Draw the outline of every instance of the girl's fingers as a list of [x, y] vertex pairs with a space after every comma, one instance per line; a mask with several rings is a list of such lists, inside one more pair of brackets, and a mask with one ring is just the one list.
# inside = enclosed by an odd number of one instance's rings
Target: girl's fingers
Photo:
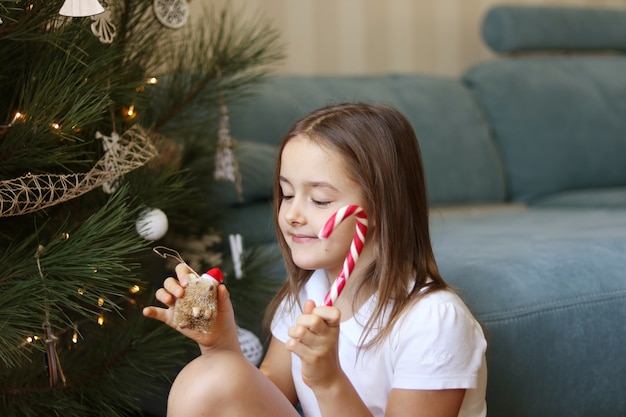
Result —
[[158, 301], [164, 304], [169, 307], [173, 306], [174, 305], [176, 301], [176, 297], [175, 297], [170, 293], [164, 289], [162, 288], [161, 288], [156, 291], [155, 296]]
[[169, 317], [166, 309], [161, 308], [157, 307], [150, 306], [143, 308], [142, 312], [145, 317], [155, 319], [167, 324], [168, 324]]
[[322, 307], [317, 307], [313, 310], [313, 314], [321, 318], [325, 322], [327, 326], [334, 327], [339, 326], [340, 322], [341, 314], [340, 310], [334, 307], [320, 306]]
[[181, 263], [176, 266], [175, 271], [179, 281], [182, 287], [186, 287], [188, 285], [189, 281], [189, 280], [188, 276], [191, 274], [196, 275], [194, 271], [186, 264], [182, 263]]
[[171, 294], [174, 298], [179, 298], [183, 297], [184, 293], [184, 289], [181, 282], [174, 278], [170, 277], [164, 281], [163, 286], [164, 290]]

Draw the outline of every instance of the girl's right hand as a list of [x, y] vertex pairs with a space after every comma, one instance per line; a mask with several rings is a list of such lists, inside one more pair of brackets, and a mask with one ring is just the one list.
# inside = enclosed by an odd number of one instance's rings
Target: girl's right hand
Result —
[[173, 324], [175, 300], [184, 296], [184, 289], [189, 285], [188, 275], [194, 272], [186, 265], [182, 263], [176, 266], [177, 279], [170, 277], [165, 280], [163, 287], [157, 290], [156, 295], [157, 300], [164, 304], [167, 308], [152, 306], [143, 308], [143, 315], [163, 322], [199, 344], [202, 353], [215, 349], [226, 349], [241, 352], [237, 334], [237, 329], [232, 305], [228, 291], [225, 285], [219, 285], [217, 292], [217, 316], [208, 334], [188, 329], [182, 329]]

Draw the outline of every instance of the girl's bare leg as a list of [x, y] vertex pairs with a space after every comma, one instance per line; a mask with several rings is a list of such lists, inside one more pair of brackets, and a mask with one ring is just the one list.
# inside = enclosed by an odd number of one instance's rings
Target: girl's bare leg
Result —
[[221, 416], [236, 417], [242, 416], [269, 417], [300, 417], [294, 407], [277, 387], [254, 366], [239, 354], [224, 350], [216, 350], [204, 354], [192, 361], [180, 372], [172, 386], [168, 401], [168, 417], [193, 417], [206, 416], [217, 417]]

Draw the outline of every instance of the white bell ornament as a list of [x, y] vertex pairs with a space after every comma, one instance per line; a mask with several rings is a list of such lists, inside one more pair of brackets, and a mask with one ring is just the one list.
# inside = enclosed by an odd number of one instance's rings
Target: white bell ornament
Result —
[[75, 17], [83, 17], [96, 15], [104, 12], [105, 10], [100, 3], [96, 0], [66, 0], [58, 13], [64, 16]]

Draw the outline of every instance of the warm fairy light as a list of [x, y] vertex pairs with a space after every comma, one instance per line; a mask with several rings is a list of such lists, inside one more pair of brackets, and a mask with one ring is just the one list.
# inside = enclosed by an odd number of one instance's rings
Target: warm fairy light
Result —
[[97, 320], [97, 323], [101, 326], [103, 326], [105, 321], [104, 316], [100, 315]]
[[94, 273], [97, 273], [98, 271], [99, 270], [95, 268], [91, 271]]
[[70, 236], [69, 233], [61, 233], [61, 239], [65, 240], [69, 239]]
[[152, 77], [148, 79], [147, 83], [150, 84], [155, 85], [153, 84], [158, 84], [158, 79], [156, 77]]
[[11, 125], [18, 121], [24, 120], [25, 119], [25, 115], [19, 111], [16, 111], [16, 112], [13, 118], [11, 123], [9, 124]]
[[24, 343], [29, 344], [30, 344], [41, 339], [40, 338], [39, 336], [27, 336]]
[[75, 330], [72, 337], [72, 341], [75, 345], [78, 341], [78, 334]]
[[85, 290], [83, 288], [79, 288], [77, 291], [79, 295], [82, 295], [80, 296], [84, 295]]
[[129, 291], [130, 291], [131, 294], [137, 294], [140, 290], [140, 289], [139, 285], [135, 285], [131, 287]]
[[98, 306], [101, 307], [103, 306], [105, 301], [104, 300], [103, 298], [99, 298], [98, 301]]
[[56, 130], [60, 129], [60, 125], [58, 123], [54, 122], [51, 125], [52, 128]]
[[122, 111], [123, 116], [130, 119], [136, 117], [136, 113], [134, 109], [134, 105], [129, 106], [131, 107], [125, 108]]

